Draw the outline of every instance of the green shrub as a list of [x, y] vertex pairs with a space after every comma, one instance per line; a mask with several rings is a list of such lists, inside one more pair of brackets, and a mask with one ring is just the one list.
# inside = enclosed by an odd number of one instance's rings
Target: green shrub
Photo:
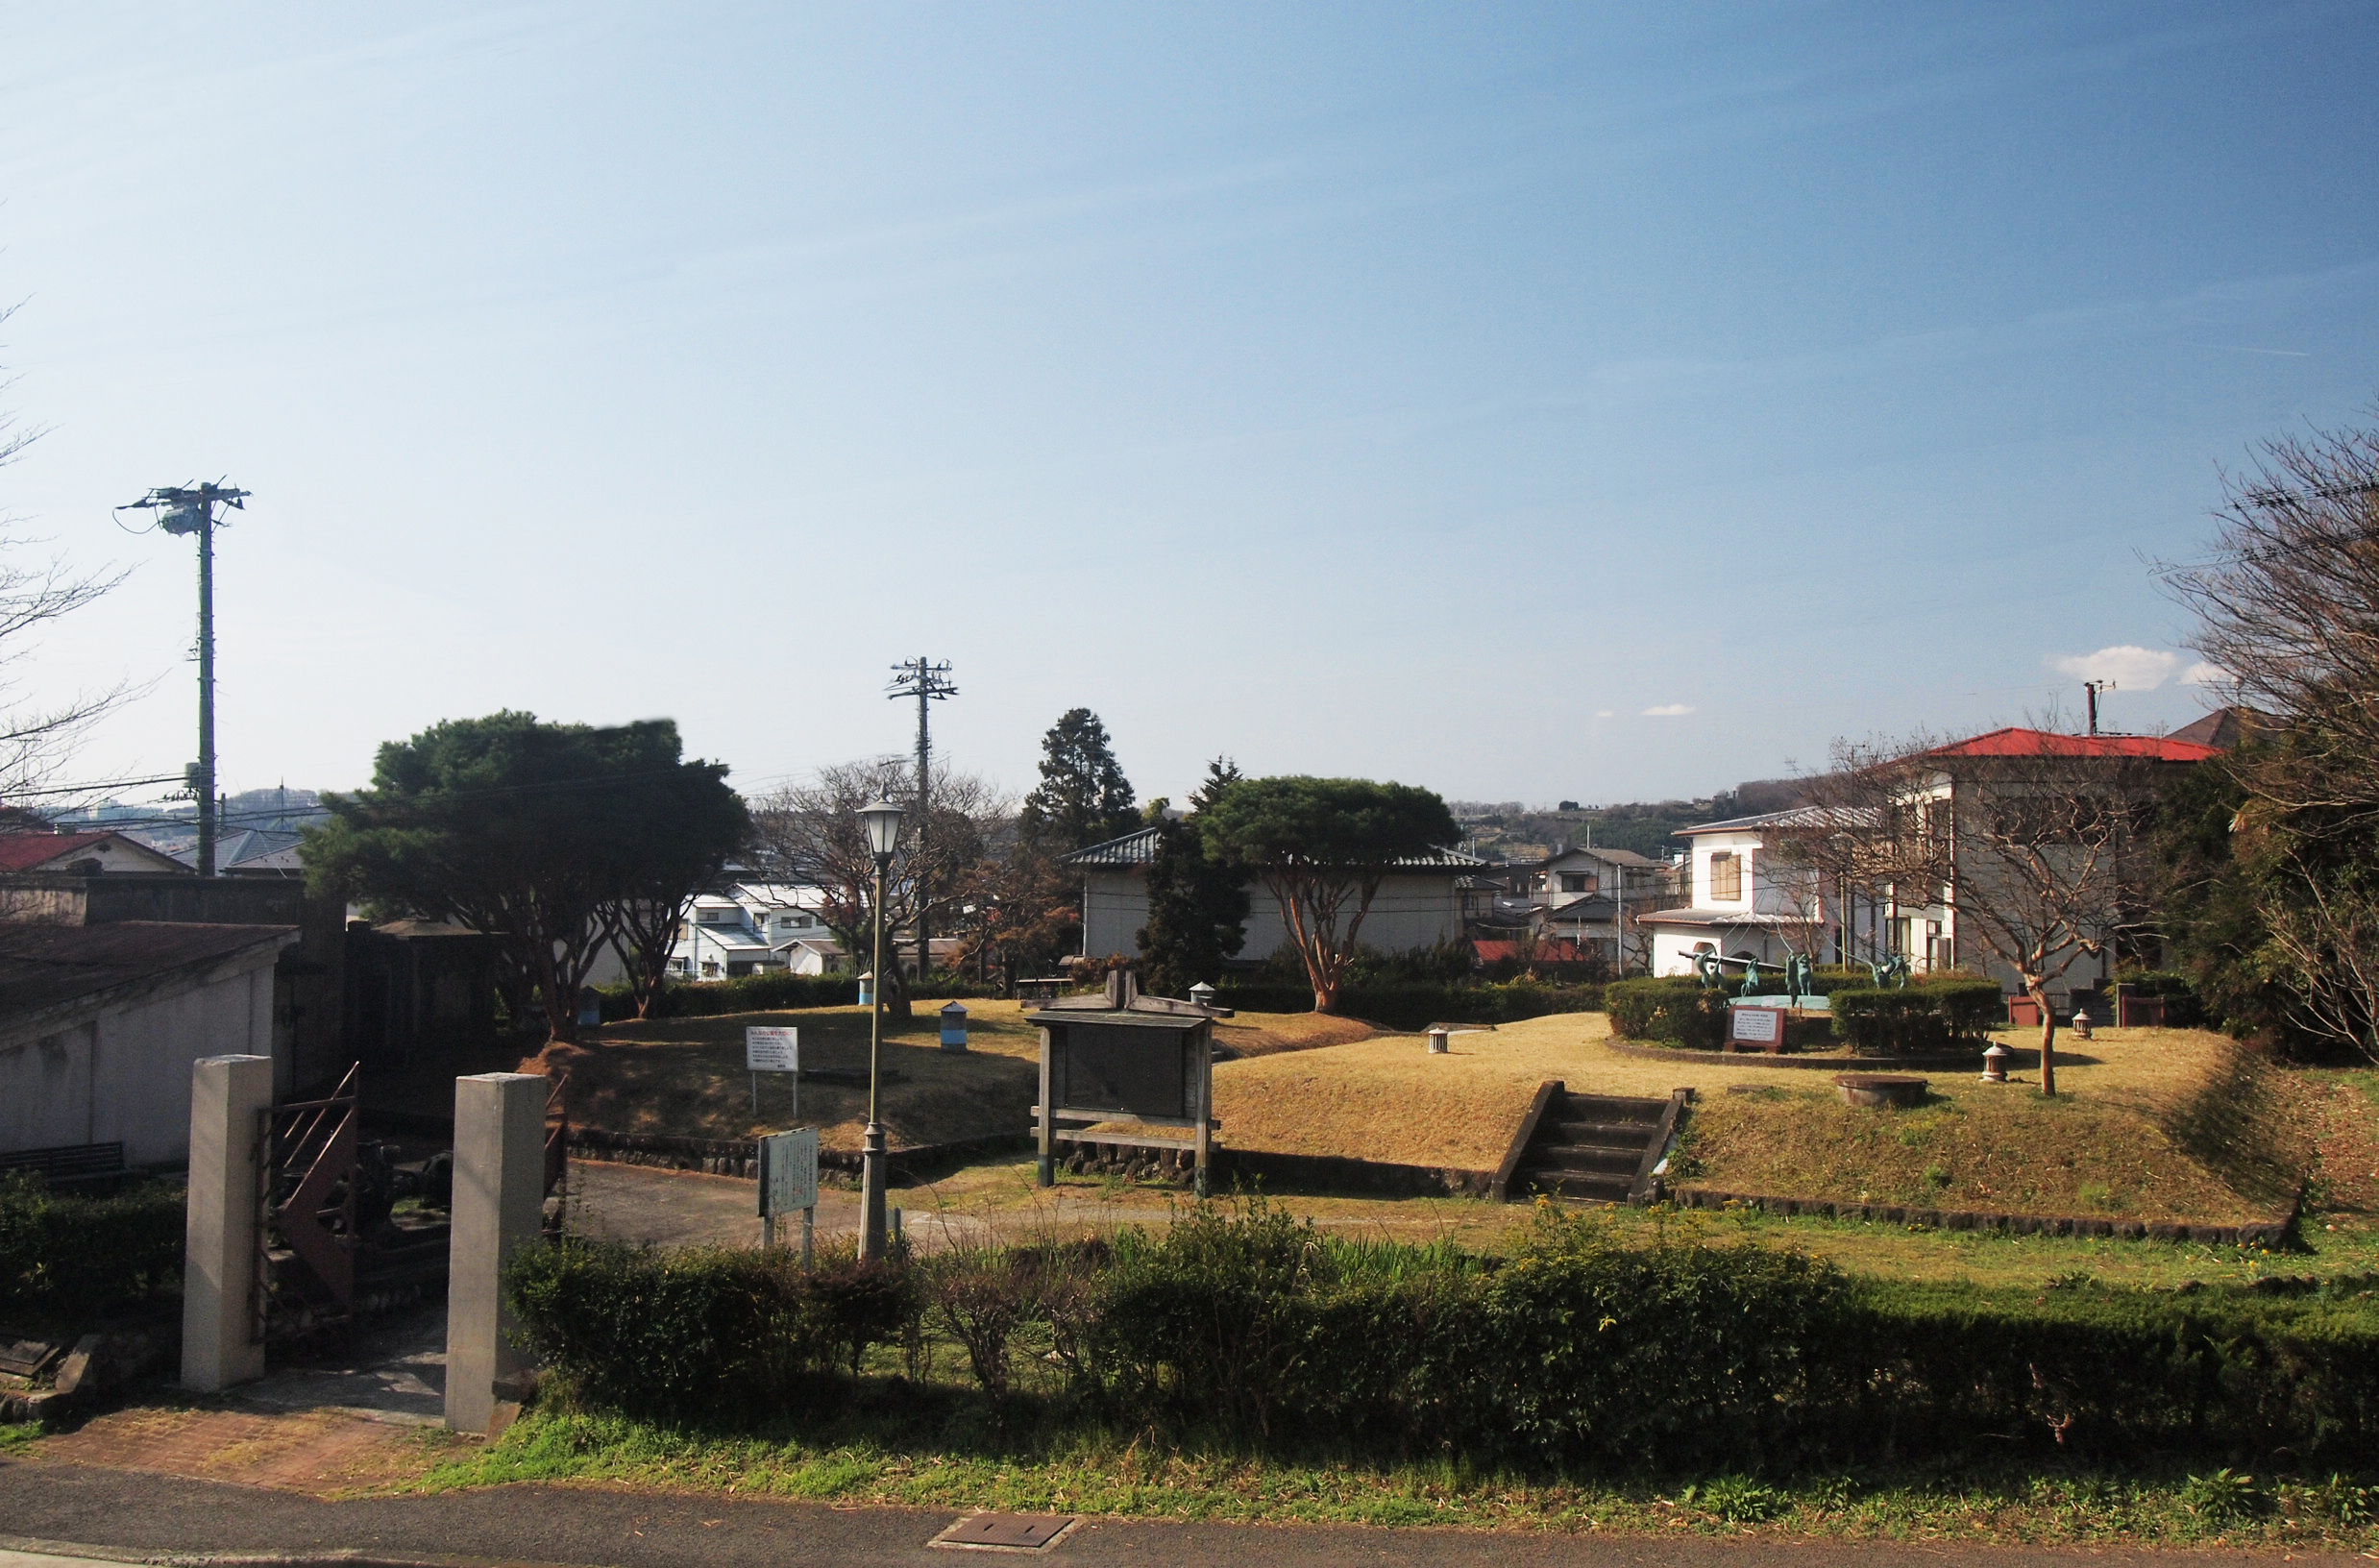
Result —
[[[857, 977], [846, 974], [802, 975], [775, 968], [749, 975], [697, 983], [674, 981], [666, 986], [653, 1014], [657, 1017], [711, 1017], [750, 1012], [851, 1006], [859, 1004]], [[909, 987], [911, 1001], [1003, 996], [1001, 989], [939, 975], [933, 980]], [[602, 1018], [608, 1022], [634, 1018], [634, 1003], [625, 983], [599, 989]]]
[[31, 1175], [0, 1175], [0, 1308], [13, 1320], [32, 1318], [63, 1323], [178, 1294], [184, 1246], [186, 1196], [179, 1188], [145, 1182], [110, 1195], [87, 1196], [57, 1192]]
[[1616, 982], [1603, 989], [1614, 1034], [1620, 1038], [1704, 1049], [1719, 1049], [1726, 1040], [1728, 993], [1703, 987], [1695, 977], [1648, 978]]
[[1895, 989], [1854, 988], [1835, 992], [1830, 998], [1835, 1036], [1861, 1052], [1906, 1053], [1945, 1050], [1961, 1041], [1978, 1041], [1989, 1023], [2003, 1015], [2002, 994], [1995, 982], [1959, 976]]
[[[1420, 1029], [1433, 1022], [1506, 1023], [1547, 1015], [1597, 1011], [1605, 1004], [1605, 988], [1594, 986], [1559, 986], [1525, 980], [1451, 985], [1423, 982], [1386, 982], [1344, 987], [1339, 993], [1337, 1013], [1394, 1029]], [[1270, 982], [1235, 983], [1218, 988], [1217, 1004], [1243, 1011], [1285, 1013], [1311, 1012], [1313, 994], [1310, 985]]]
[[805, 1274], [790, 1254], [730, 1248], [654, 1249], [566, 1237], [522, 1249], [504, 1269], [504, 1288], [526, 1346], [585, 1399], [641, 1415], [716, 1417], [801, 1405], [814, 1396], [819, 1372], [840, 1366], [855, 1370], [870, 1344], [902, 1338], [917, 1310], [906, 1270], [897, 1264], [841, 1260]]

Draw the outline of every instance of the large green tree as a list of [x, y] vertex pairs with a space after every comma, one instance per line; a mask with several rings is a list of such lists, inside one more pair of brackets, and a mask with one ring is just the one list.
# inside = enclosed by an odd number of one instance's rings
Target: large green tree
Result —
[[1442, 798], [1428, 790], [1393, 783], [1293, 775], [1239, 781], [1223, 791], [1212, 806], [1199, 813], [1199, 830], [1209, 852], [1243, 864], [1277, 902], [1290, 942], [1304, 963], [1318, 1012], [1333, 1013], [1364, 919], [1386, 878], [1400, 863], [1429, 857], [1459, 843], [1459, 831]]
[[1134, 804], [1134, 792], [1116, 758], [1104, 724], [1091, 710], [1078, 707], [1066, 713], [1043, 736], [1040, 784], [1026, 796], [1018, 813], [1019, 829], [1037, 847], [1054, 854], [1064, 854], [1132, 831], [1140, 824]]
[[1247, 869], [1234, 858], [1209, 850], [1196, 820], [1241, 779], [1239, 769], [1226, 758], [1211, 761], [1206, 781], [1190, 798], [1188, 816], [1174, 820], [1157, 801], [1152, 816], [1158, 838], [1145, 879], [1149, 909], [1148, 922], [1135, 934], [1142, 959], [1143, 981], [1155, 994], [1182, 996], [1195, 984], [1219, 980], [1223, 964], [1242, 950], [1251, 900], [1247, 889]]
[[683, 760], [674, 723], [663, 719], [612, 727], [542, 723], [529, 713], [506, 711], [479, 719], [449, 721], [379, 749], [371, 788], [322, 798], [331, 820], [307, 833], [307, 876], [323, 888], [383, 912], [462, 924], [492, 939], [517, 1005], [541, 1007], [552, 1039], [576, 1038], [576, 995], [607, 943], [625, 938], [632, 968], [642, 967], [648, 999], [685, 905], [748, 835], [748, 820], [720, 763]]

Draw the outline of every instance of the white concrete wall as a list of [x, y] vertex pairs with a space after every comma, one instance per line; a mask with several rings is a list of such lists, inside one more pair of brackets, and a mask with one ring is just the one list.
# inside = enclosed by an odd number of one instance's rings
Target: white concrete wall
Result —
[[[1462, 930], [1454, 872], [1398, 873], [1386, 877], [1356, 937], [1361, 943], [1386, 952], [1402, 951], [1458, 938]], [[1086, 877], [1084, 952], [1090, 957], [1137, 954], [1136, 932], [1147, 922], [1148, 906], [1142, 877], [1133, 870], [1094, 870]], [[1251, 885], [1245, 945], [1239, 956], [1240, 962], [1260, 961], [1270, 956], [1287, 943], [1287, 929], [1274, 897], [1260, 885]], [[1352, 902], [1341, 916], [1341, 929], [1351, 915]]]
[[[131, 1001], [92, 1006], [81, 1016], [59, 1018], [43, 1030], [0, 1038], [0, 1151], [120, 1140], [132, 1164], [177, 1164], [187, 1158], [192, 1064], [203, 1057], [229, 1055], [273, 1056], [275, 1049], [273, 952], [243, 968], [221, 969], [199, 984], [158, 991]], [[291, 1064], [276, 1061], [276, 1082], [285, 1079]]]

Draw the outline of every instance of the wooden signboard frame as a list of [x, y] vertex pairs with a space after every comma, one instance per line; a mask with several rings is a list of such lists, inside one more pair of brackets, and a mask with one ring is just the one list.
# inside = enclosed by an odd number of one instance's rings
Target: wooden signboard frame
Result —
[[[1035, 1127], [1039, 1186], [1053, 1186], [1057, 1144], [1090, 1142], [1192, 1154], [1195, 1190], [1204, 1197], [1210, 1188], [1213, 1137], [1219, 1125], [1212, 1116], [1213, 1018], [1229, 1013], [1188, 1002], [1139, 996], [1126, 974], [1117, 975], [1103, 997], [1071, 998], [1028, 1016], [1040, 1028], [1040, 1077]], [[1151, 1137], [1132, 1129], [1188, 1128], [1191, 1139]], [[1089, 1133], [1083, 1129], [1116, 1124], [1127, 1130]]]

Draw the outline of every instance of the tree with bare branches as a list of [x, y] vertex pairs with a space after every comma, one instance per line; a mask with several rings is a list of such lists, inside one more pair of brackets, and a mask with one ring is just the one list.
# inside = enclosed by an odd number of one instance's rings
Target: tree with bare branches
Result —
[[[57, 558], [31, 564], [18, 556], [35, 542], [14, 531], [18, 519], [0, 511], [0, 801], [12, 808], [57, 809], [78, 796], [103, 793], [105, 783], [89, 785], [88, 792], [61, 788], [60, 774], [91, 726], [135, 692], [129, 682], [66, 698], [34, 698], [14, 670], [31, 656], [33, 637], [46, 625], [81, 609], [117, 586], [127, 574], [118, 570], [81, 571]], [[44, 431], [25, 426], [14, 412], [0, 408], [0, 468], [17, 461]], [[0, 308], [0, 323], [13, 314], [14, 306]], [[14, 382], [0, 379], [0, 393]]]
[[[856, 963], [867, 963], [871, 952], [875, 866], [857, 810], [874, 798], [907, 799], [914, 811], [915, 775], [908, 758], [889, 757], [822, 768], [810, 783], [786, 787], [762, 799], [754, 809], [754, 843], [759, 857], [773, 875], [820, 889], [820, 917]], [[926, 914], [943, 924], [977, 882], [996, 825], [1008, 813], [991, 785], [971, 775], [944, 772], [933, 776], [923, 863], [913, 860], [917, 839], [910, 821], [903, 822], [900, 853], [886, 883], [885, 922], [888, 937], [917, 920], [920, 884], [930, 890]], [[893, 1017], [909, 1016], [908, 983], [895, 961], [878, 980]]]
[[2168, 588], [2199, 618], [2191, 645], [2263, 716], [2246, 743], [2220, 763], [2239, 797], [2223, 835], [2181, 833], [2175, 863], [2184, 949], [2209, 993], [2245, 1004], [2230, 1016], [2232, 1026], [2379, 1056], [2379, 429], [2364, 428], [2265, 442], [2246, 472], [2226, 476], [2217, 538], [2206, 560], [2161, 570]]
[[1944, 747], [1926, 738], [1895, 743], [1836, 745], [1832, 771], [1807, 787], [1827, 832], [1810, 834], [1799, 853], [1824, 862], [1829, 873], [1904, 908], [1947, 909], [1961, 950], [1979, 949], [2014, 974], [2041, 1019], [2041, 1093], [2055, 1095], [2055, 1018], [2047, 992], [2082, 959], [2107, 952], [2145, 923], [2156, 876], [2149, 827], [2158, 792], [2183, 764], [2167, 761], [2158, 744], [2135, 737], [2073, 736], [2012, 728]]

